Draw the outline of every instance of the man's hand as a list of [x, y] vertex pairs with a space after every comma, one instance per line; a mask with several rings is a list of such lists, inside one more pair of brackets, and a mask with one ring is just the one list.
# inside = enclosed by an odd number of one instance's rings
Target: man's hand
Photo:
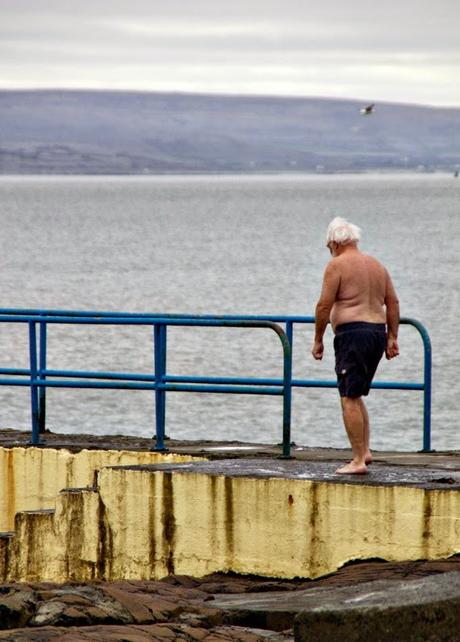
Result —
[[386, 358], [389, 360], [399, 355], [399, 349], [398, 345], [397, 340], [396, 338], [388, 338], [387, 342], [386, 351]]
[[323, 358], [324, 350], [324, 345], [322, 340], [318, 341], [319, 340], [316, 340], [313, 345], [312, 352], [313, 357], [317, 360], [321, 360]]

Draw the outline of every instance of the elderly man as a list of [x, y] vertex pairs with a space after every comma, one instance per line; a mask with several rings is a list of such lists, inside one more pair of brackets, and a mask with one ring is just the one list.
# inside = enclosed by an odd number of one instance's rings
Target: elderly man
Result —
[[371, 383], [383, 353], [390, 359], [399, 354], [397, 339], [399, 323], [399, 302], [390, 277], [385, 267], [375, 259], [359, 251], [360, 228], [337, 216], [330, 224], [327, 231], [327, 245], [332, 257], [325, 270], [321, 294], [316, 307], [315, 335], [312, 356], [318, 360], [322, 359], [324, 351], [323, 336], [329, 321], [335, 334], [334, 341], [337, 380], [341, 399], [343, 419], [352, 450], [353, 460], [335, 472], [346, 474], [364, 474], [368, 472], [367, 464], [371, 463], [372, 457], [369, 447], [369, 418], [362, 396], [368, 395]]

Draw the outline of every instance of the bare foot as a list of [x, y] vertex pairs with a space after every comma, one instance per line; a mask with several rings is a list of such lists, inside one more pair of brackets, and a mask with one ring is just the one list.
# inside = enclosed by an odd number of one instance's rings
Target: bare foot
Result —
[[366, 464], [369, 464], [373, 462], [373, 458], [371, 453], [369, 452], [367, 452], [364, 458]]
[[336, 470], [336, 474], [367, 474], [368, 472], [367, 466], [364, 464], [357, 464], [352, 461], [350, 463]]

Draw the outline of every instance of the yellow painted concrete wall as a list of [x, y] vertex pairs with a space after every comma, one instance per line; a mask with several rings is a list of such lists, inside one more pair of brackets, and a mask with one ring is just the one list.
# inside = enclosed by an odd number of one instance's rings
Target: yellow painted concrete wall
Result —
[[12, 581], [42, 581], [47, 579], [58, 582], [74, 579], [85, 581], [101, 576], [98, 569], [102, 562], [103, 549], [101, 545], [99, 517], [100, 502], [97, 491], [83, 490], [77, 493], [62, 491], [56, 502], [56, 511], [26, 511], [18, 514], [16, 520], [16, 536], [8, 539], [7, 566], [4, 570], [3, 578]]
[[[316, 577], [333, 571], [352, 559], [378, 557], [390, 560], [398, 560], [445, 557], [460, 551], [460, 493], [456, 491], [429, 491], [416, 488], [335, 484], [285, 479], [227, 478], [175, 473], [170, 480], [172, 503], [169, 516], [163, 510], [162, 523], [169, 523], [171, 550], [167, 559], [167, 538], [163, 537], [163, 555], [157, 555], [162, 574], [166, 567], [178, 573], [200, 575], [218, 570], [281, 577]], [[117, 471], [127, 487], [138, 482], [122, 471]], [[110, 475], [112, 471], [102, 471], [101, 495], [105, 504], [110, 504], [104, 497], [104, 477]], [[135, 560], [128, 557], [125, 562], [126, 568], [136, 568]], [[162, 481], [156, 480], [157, 486], [166, 487], [165, 474]], [[117, 558], [128, 549], [124, 546], [113, 556]], [[122, 514], [122, 509], [113, 514]], [[157, 533], [160, 525], [157, 519]]]
[[129, 578], [160, 578], [171, 572], [199, 576], [216, 571], [231, 571], [277, 577], [317, 577], [334, 571], [349, 560], [379, 557], [389, 560], [436, 559], [460, 552], [460, 492], [456, 490], [428, 490], [403, 486], [369, 486], [273, 478], [227, 477], [207, 474], [102, 468], [97, 476], [97, 489], [80, 492], [62, 492], [57, 499], [55, 513], [21, 513], [16, 520], [16, 536], [0, 545], [0, 577], [3, 581], [48, 580], [52, 581]]
[[164, 454], [147, 451], [84, 450], [75, 454], [63, 449], [41, 448], [0, 448], [0, 531], [13, 530], [15, 514], [20, 511], [54, 508], [56, 499], [61, 489], [91, 486], [94, 482], [95, 471], [105, 466], [130, 465], [190, 461], [191, 457], [169, 454]]

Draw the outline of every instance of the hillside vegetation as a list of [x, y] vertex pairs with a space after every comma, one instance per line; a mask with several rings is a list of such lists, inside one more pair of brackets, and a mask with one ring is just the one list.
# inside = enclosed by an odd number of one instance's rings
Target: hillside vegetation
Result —
[[424, 106], [386, 103], [377, 104], [373, 114], [364, 117], [360, 112], [361, 103], [351, 100], [122, 92], [100, 91], [0, 91], [0, 173], [126, 174], [151, 173], [304, 171], [323, 172], [406, 169], [454, 171], [460, 164], [460, 109], [436, 108]]

